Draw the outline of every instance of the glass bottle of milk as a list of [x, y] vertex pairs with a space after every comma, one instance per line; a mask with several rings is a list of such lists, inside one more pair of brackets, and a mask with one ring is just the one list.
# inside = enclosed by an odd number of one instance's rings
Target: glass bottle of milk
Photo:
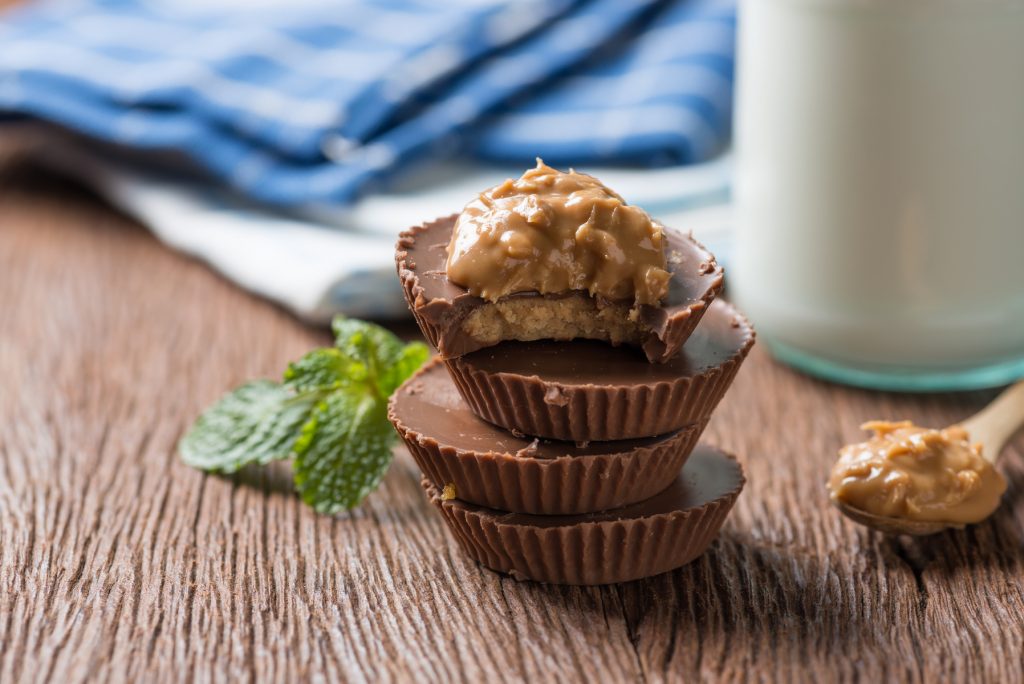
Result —
[[961, 389], [1001, 384], [1024, 375], [1024, 0], [745, 0], [741, 3], [736, 136], [737, 255], [729, 276], [734, 293], [777, 358], [813, 374], [852, 384], [899, 390]]

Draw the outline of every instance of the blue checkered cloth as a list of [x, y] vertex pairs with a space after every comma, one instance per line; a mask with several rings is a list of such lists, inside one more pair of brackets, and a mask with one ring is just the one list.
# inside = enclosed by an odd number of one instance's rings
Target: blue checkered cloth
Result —
[[169, 150], [203, 171], [210, 182], [264, 203], [291, 208], [344, 205], [424, 160], [458, 155], [530, 165], [537, 155], [554, 164], [624, 163], [657, 166], [704, 161], [725, 146], [730, 130], [735, 30], [734, 0], [420, 0], [297, 1], [286, 6], [234, 8], [136, 0], [41, 1], [0, 13], [0, 124], [29, 118], [60, 126], [144, 160], [167, 162]]

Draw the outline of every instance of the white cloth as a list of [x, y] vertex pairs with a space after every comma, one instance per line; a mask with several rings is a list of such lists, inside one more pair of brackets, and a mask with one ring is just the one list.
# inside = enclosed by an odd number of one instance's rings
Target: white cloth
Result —
[[[40, 136], [31, 148], [38, 159], [82, 179], [119, 208], [140, 221], [167, 245], [200, 259], [241, 286], [281, 304], [307, 320], [322, 322], [339, 312], [358, 317], [385, 319], [404, 316], [408, 312], [395, 275], [394, 245], [399, 232], [418, 223], [459, 211], [474, 194], [511, 176], [518, 176], [522, 170], [452, 163], [425, 169], [390, 191], [366, 197], [349, 210], [322, 223], [282, 216], [232, 202], [192, 185], [158, 179], [103, 161], [63, 142], [57, 147], [52, 136]], [[730, 158], [726, 157], [705, 164], [657, 170], [600, 169], [595, 171], [606, 184], [671, 227], [692, 232], [723, 260], [727, 259], [731, 213], [729, 205]]]

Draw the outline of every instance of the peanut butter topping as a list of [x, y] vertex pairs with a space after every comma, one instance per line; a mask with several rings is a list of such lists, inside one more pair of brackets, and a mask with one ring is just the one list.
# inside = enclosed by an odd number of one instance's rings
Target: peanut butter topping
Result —
[[538, 159], [537, 166], [516, 179], [510, 179], [485, 191], [467, 205], [459, 217], [448, 246], [447, 277], [452, 282], [491, 302], [518, 292], [560, 293], [580, 289], [610, 300], [656, 305], [667, 296], [670, 276], [666, 268], [663, 229], [640, 208], [626, 204], [621, 197], [593, 177], [570, 170], [569, 174], [557, 171]]
[[866, 442], [848, 445], [842, 449], [827, 484], [832, 499], [875, 515], [921, 521], [967, 524], [982, 521], [997, 508], [1006, 486], [1005, 480], [982, 455], [981, 446], [969, 444], [967, 432], [958, 427], [936, 430], [919, 427], [908, 421], [899, 422], [871, 421], [861, 427], [874, 432], [874, 436]]

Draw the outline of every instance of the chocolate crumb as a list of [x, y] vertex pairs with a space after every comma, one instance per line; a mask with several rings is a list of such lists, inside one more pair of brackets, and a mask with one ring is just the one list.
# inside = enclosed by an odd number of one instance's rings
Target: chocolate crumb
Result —
[[545, 403], [557, 406], [565, 406], [569, 403], [569, 399], [558, 386], [551, 386], [546, 391], [544, 397]]
[[539, 439], [535, 437], [531, 443], [515, 452], [516, 457], [537, 457], [538, 453]]

